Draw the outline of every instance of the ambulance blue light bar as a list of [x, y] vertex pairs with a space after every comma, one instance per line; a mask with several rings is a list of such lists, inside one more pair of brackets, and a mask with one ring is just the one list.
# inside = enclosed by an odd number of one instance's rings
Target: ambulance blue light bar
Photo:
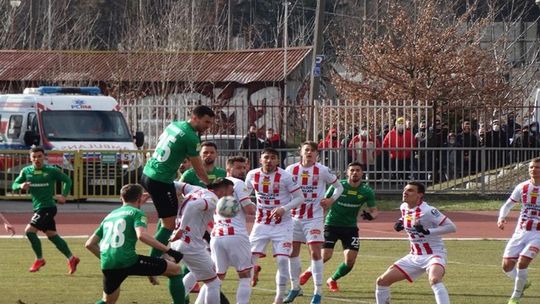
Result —
[[40, 86], [37, 90], [39, 94], [70, 94], [93, 95], [100, 95], [101, 91], [99, 87], [71, 87], [49, 86]]

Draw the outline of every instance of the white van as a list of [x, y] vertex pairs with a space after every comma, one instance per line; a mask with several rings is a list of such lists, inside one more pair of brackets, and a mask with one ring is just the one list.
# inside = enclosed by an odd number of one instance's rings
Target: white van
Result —
[[[133, 137], [124, 118], [120, 111], [118, 102], [112, 97], [101, 95], [101, 90], [97, 87], [77, 87], [73, 88], [44, 86], [37, 88], [26, 88], [22, 94], [12, 94], [0, 95], [0, 150], [21, 150], [27, 153], [32, 145], [41, 145], [47, 150], [74, 151], [107, 151], [136, 150], [144, 144], [144, 134], [138, 131]], [[110, 167], [111, 161], [121, 171], [106, 169], [116, 175], [120, 172], [125, 174], [135, 171], [142, 166], [142, 158], [133, 153], [115, 153], [111, 154], [99, 153], [92, 153], [93, 176], [88, 176], [84, 182], [91, 185], [105, 185], [112, 186], [117, 184], [118, 176], [111, 176], [99, 168], [102, 158], [106, 158], [107, 166]], [[7, 160], [8, 154], [4, 154], [0, 159], [0, 173], [3, 183], [2, 187], [8, 187], [6, 173], [17, 173], [23, 166], [28, 165], [28, 161]], [[61, 166], [65, 169], [72, 169], [72, 162], [69, 158], [74, 154], [65, 153], [62, 158], [49, 158], [49, 163]]]

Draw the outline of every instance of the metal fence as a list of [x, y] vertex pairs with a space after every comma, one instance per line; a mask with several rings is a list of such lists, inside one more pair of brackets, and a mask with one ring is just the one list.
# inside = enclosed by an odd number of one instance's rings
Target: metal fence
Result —
[[[508, 194], [515, 185], [528, 177], [528, 160], [540, 156], [540, 149], [506, 148], [507, 149], [479, 147], [474, 149], [466, 148], [452, 148], [444, 147], [415, 149], [408, 160], [403, 160], [403, 165], [388, 157], [390, 149], [380, 148], [362, 150], [343, 148], [325, 149], [320, 150], [320, 162], [328, 166], [342, 179], [346, 179], [347, 165], [354, 160], [354, 154], [371, 153], [375, 155], [373, 166], [365, 166], [365, 181], [379, 194], [399, 194], [408, 180], [415, 180], [425, 183], [430, 193], [465, 193], [489, 195], [494, 194]], [[136, 151], [82, 151], [72, 152], [52, 151], [48, 153], [48, 163], [59, 166], [74, 182], [69, 198], [74, 200], [95, 199], [117, 199], [122, 186], [128, 183], [138, 183], [144, 163], [151, 151], [140, 150]], [[1, 171], [0, 176], [0, 199], [29, 199], [28, 194], [10, 190], [11, 186], [23, 166], [30, 165], [27, 152], [15, 151], [2, 151], [0, 158]], [[260, 154], [260, 150], [251, 150], [225, 149], [219, 151], [219, 157], [216, 165], [224, 167], [226, 158], [233, 155], [244, 155], [248, 153]], [[299, 161], [298, 149], [282, 149], [287, 156], [281, 165], [285, 167]], [[469, 154], [469, 161], [465, 161], [465, 154]], [[55, 189], [60, 192], [60, 184]]]

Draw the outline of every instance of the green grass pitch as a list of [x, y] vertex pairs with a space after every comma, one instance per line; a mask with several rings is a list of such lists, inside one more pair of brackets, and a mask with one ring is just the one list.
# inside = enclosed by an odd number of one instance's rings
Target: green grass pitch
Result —
[[[82, 259], [77, 272], [74, 276], [67, 275], [66, 259], [56, 250], [48, 240], [42, 239], [44, 255], [48, 264], [37, 273], [29, 273], [27, 270], [33, 261], [33, 255], [26, 239], [0, 239], [0, 303], [12, 304], [59, 303], [94, 303], [101, 295], [101, 274], [98, 260], [83, 248], [84, 239], [67, 239], [72, 251]], [[449, 261], [444, 281], [449, 291], [452, 303], [484, 303], [489, 304], [506, 303], [512, 290], [513, 282], [505, 276], [500, 268], [500, 258], [506, 242], [500, 241], [446, 241], [449, 255]], [[340, 293], [331, 293], [324, 287], [323, 303], [375, 303], [374, 296], [375, 279], [393, 262], [408, 252], [408, 241], [362, 240], [360, 252], [356, 266], [350, 274], [339, 280]], [[122, 286], [122, 292], [118, 303], [142, 304], [159, 303], [170, 303], [166, 278], [160, 278], [160, 286], [151, 286], [146, 278], [132, 277], [126, 280]], [[425, 276], [412, 284], [405, 281], [395, 284], [392, 288], [392, 303], [405, 303], [409, 304], [434, 303], [434, 298]], [[274, 293], [275, 261], [271, 258], [264, 258], [259, 261], [263, 268], [258, 286], [253, 290], [251, 303], [272, 303]], [[540, 270], [533, 261], [529, 273], [529, 279], [533, 285], [526, 292], [526, 296], [521, 302], [527, 304], [540, 303]], [[236, 274], [231, 268], [222, 289], [233, 303], [235, 299]], [[333, 259], [325, 264], [325, 280], [330, 276], [342, 259], [341, 247], [337, 246]], [[312, 290], [312, 280], [304, 288], [306, 295], [297, 299], [295, 303], [309, 303]], [[303, 267], [307, 266], [308, 262], [305, 249], [303, 249]], [[149, 249], [139, 246], [139, 252], [146, 255]]]

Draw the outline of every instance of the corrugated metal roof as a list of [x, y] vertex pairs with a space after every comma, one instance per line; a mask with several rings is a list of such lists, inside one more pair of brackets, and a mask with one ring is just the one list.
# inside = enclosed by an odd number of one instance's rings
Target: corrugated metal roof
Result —
[[[143, 81], [147, 82], [170, 81], [219, 82], [236, 82], [244, 84], [252, 82], [265, 82], [282, 81], [284, 77], [284, 61], [285, 53], [284, 49], [254, 49], [250, 50], [210, 52], [140, 52], [136, 53], [118, 52], [45, 51], [0, 50], [0, 81]], [[287, 48], [287, 75], [291, 73], [304, 59], [311, 51], [311, 47]]]

